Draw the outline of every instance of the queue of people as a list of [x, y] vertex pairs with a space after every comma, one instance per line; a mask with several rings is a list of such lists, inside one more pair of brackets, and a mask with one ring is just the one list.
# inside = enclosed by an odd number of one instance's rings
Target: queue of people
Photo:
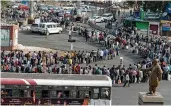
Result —
[[[95, 30], [89, 31], [85, 28], [77, 25], [78, 33], [79, 34], [85, 37], [86, 37], [86, 41], [97, 41], [102, 44], [107, 48], [115, 48], [115, 50], [120, 49], [128, 49], [134, 54], [136, 54], [142, 56], [143, 59], [147, 61], [148, 62], [143, 62], [144, 67], [147, 66], [151, 61], [151, 60], [156, 59], [160, 60], [161, 64], [161, 67], [163, 71], [163, 79], [168, 79], [167, 77], [169, 72], [171, 71], [171, 44], [167, 41], [168, 39], [162, 37], [156, 36], [145, 36], [142, 34], [138, 34], [134, 28], [133, 29], [129, 28], [125, 28], [125, 27], [117, 29], [114, 37], [108, 37], [108, 32]], [[116, 46], [117, 48], [114, 47]], [[148, 61], [150, 60], [150, 62]], [[104, 43], [101, 43], [102, 42]]]
[[[107, 67], [105, 66], [101, 67], [96, 64], [97, 65], [93, 66], [92, 65], [88, 63], [84, 64], [87, 66], [82, 66], [83, 61], [85, 61], [88, 59], [86, 58], [79, 58], [79, 51], [76, 55], [78, 56], [74, 57], [74, 55], [72, 58], [72, 53], [74, 52], [65, 52], [64, 56], [59, 56], [58, 52], [54, 53], [50, 52], [51, 53], [41, 52], [31, 52], [25, 53], [22, 51], [13, 51], [9, 52], [3, 51], [1, 53], [1, 71], [3, 72], [7, 72], [26, 73], [40, 73], [59, 74], [80, 74], [99, 75], [106, 75], [110, 76], [113, 81], [113, 82], [122, 83], [124, 82], [124, 79], [127, 73], [129, 73], [130, 79], [130, 83], [135, 83], [135, 82], [139, 83], [143, 79], [143, 75], [141, 71], [136, 70], [136, 65], [132, 66], [131, 64], [127, 70], [124, 65], [122, 67], [121, 65], [117, 66], [113, 65], [112, 67]], [[105, 60], [105, 57], [99, 57], [97, 54], [96, 56], [95, 54], [93, 62]]]
[[[64, 66], [68, 65], [72, 66], [74, 64], [91, 64], [89, 63], [105, 60], [112, 59], [117, 55], [114, 49], [107, 49], [101, 50], [97, 49], [99, 50], [92, 50], [91, 52], [85, 51], [70, 51], [66, 52], [61, 56], [59, 56], [58, 52], [54, 53], [51, 52], [49, 53], [38, 51], [40, 52], [31, 52], [25, 53], [22, 51], [12, 51], [7, 53], [6, 51], [2, 51], [1, 54], [1, 59], [2, 71], [9, 72], [32, 72], [32, 71], [34, 72], [36, 69], [34, 71], [31, 69], [41, 65], [42, 69], [43, 67], [43, 66], [47, 68], [59, 65]], [[29, 67], [30, 71], [26, 71], [26, 66]], [[43, 72], [49, 72], [45, 68]], [[22, 68], [25, 67], [24, 69]], [[38, 71], [40, 72], [42, 71]]]

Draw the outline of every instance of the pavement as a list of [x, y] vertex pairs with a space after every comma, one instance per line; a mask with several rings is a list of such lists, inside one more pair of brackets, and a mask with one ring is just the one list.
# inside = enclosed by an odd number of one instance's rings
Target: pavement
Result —
[[[138, 96], [139, 92], [148, 92], [148, 83], [137, 83], [139, 84], [135, 83], [137, 84], [131, 84], [130, 87], [120, 87], [123, 85], [118, 85], [114, 87], [112, 87], [112, 105], [138, 105]], [[158, 88], [157, 87], [157, 92], [159, 92], [164, 98], [164, 105], [171, 105], [170, 96], [171, 98], [171, 90], [167, 88], [170, 88], [171, 86], [171, 81], [161, 81], [161, 82]]]

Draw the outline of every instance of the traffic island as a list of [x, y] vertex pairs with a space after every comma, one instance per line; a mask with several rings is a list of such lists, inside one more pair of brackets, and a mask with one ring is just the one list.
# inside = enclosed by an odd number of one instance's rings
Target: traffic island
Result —
[[146, 92], [139, 92], [138, 103], [140, 105], [152, 105], [156, 106], [154, 105], [163, 106], [164, 104], [164, 98], [163, 97], [160, 93], [156, 92], [157, 93], [153, 96], [151, 95], [147, 95]]

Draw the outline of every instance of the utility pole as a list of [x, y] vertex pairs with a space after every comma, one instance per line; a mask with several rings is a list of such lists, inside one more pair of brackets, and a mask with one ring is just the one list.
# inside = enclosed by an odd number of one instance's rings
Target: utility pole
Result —
[[29, 18], [32, 19], [33, 19], [34, 13], [33, 9], [34, 5], [34, 1], [30, 0], [29, 1], [29, 8], [30, 6], [29, 14]]

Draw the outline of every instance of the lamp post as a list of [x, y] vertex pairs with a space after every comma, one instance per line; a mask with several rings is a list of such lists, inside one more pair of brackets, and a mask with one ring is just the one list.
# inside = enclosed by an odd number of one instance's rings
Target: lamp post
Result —
[[33, 19], [33, 4], [34, 6], [33, 2], [35, 2], [30, 0], [29, 3], [30, 10], [29, 13], [29, 18], [32, 19]]

